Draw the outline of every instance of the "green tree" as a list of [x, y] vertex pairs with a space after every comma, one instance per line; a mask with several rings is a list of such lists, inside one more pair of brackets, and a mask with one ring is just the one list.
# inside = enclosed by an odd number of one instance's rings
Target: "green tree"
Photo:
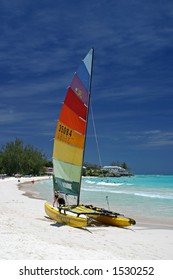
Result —
[[126, 163], [127, 162], [123, 162], [122, 164], [121, 162], [121, 167], [127, 170], [129, 170], [129, 168]]
[[9, 142], [4, 146], [2, 148], [0, 153], [1, 161], [1, 169], [3, 169], [3, 172], [9, 175], [15, 174], [19, 172], [21, 168], [21, 164], [22, 164], [21, 160], [23, 149], [23, 144], [21, 140], [17, 139], [16, 138], [15, 142]]
[[32, 146], [30, 145], [24, 146], [23, 141], [19, 139], [17, 139], [13, 142], [9, 142], [1, 148], [0, 153], [0, 168], [1, 172], [5, 173], [10, 176], [11, 176], [18, 173], [21, 174], [27, 174], [38, 175], [43, 172], [44, 165], [46, 161], [46, 159], [44, 155], [39, 151]]

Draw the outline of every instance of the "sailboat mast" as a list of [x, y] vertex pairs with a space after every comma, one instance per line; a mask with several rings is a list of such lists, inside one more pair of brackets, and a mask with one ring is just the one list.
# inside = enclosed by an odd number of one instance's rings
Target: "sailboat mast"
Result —
[[[86, 125], [86, 129], [84, 143], [84, 150], [85, 152], [86, 139], [88, 124], [89, 109], [90, 105], [90, 97], [91, 91], [92, 81], [93, 69], [94, 53], [94, 48], [91, 49], [92, 53], [91, 69], [90, 81], [89, 88], [88, 108], [87, 112]], [[82, 176], [82, 172], [84, 160], [84, 154], [83, 152], [82, 165], [81, 170], [80, 181], [80, 185], [81, 187]], [[77, 198], [77, 205], [79, 205], [80, 201], [80, 192], [79, 190], [79, 194]]]

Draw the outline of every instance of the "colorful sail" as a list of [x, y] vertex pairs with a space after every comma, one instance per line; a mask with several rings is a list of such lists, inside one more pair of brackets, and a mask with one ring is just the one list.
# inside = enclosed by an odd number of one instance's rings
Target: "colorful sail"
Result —
[[93, 58], [93, 49], [91, 49], [82, 62], [76, 73], [75, 73], [72, 81], [67, 91], [58, 122], [55, 135], [54, 142], [53, 156], [54, 176], [54, 189], [66, 194], [69, 194], [77, 196], [79, 201], [81, 178], [81, 174], [82, 168], [85, 142], [87, 123], [88, 110], [90, 94]]

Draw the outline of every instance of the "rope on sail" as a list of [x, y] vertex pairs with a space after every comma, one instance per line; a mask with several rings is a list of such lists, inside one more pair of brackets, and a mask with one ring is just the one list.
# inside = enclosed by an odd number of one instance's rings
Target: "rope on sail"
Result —
[[96, 127], [95, 124], [93, 111], [91, 101], [90, 102], [91, 116], [92, 119], [94, 132], [95, 138], [97, 149], [99, 161], [100, 166], [102, 167], [101, 155], [100, 154], [98, 140], [96, 131]]

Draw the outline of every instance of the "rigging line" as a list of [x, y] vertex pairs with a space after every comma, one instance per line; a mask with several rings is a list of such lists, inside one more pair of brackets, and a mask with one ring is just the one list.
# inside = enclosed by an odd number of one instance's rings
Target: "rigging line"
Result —
[[98, 140], [97, 136], [95, 123], [94, 118], [92, 106], [91, 101], [90, 102], [91, 116], [92, 119], [94, 132], [95, 138], [97, 149], [99, 160], [100, 166], [102, 167], [101, 155], [100, 154]]

